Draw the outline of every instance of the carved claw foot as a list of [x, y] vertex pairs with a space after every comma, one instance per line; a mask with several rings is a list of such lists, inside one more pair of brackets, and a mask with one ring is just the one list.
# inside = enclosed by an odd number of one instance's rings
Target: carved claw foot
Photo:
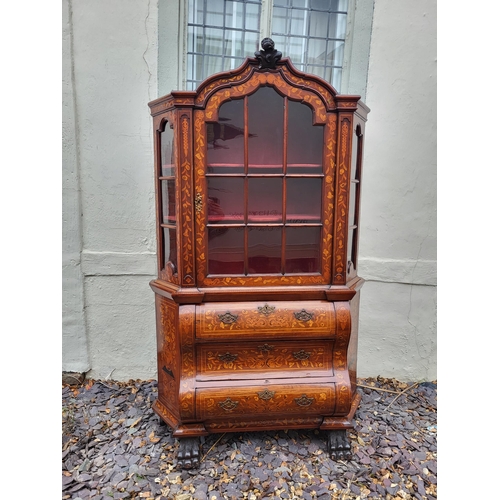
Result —
[[199, 437], [191, 437], [189, 438], [183, 438], [179, 439], [179, 447], [177, 455], [178, 466], [183, 469], [191, 469], [195, 468], [199, 466], [200, 460], [201, 443]]
[[349, 459], [351, 458], [351, 447], [350, 442], [347, 436], [347, 430], [333, 430], [328, 432], [328, 436], [327, 441], [328, 447], [328, 451], [332, 459], [336, 460]]

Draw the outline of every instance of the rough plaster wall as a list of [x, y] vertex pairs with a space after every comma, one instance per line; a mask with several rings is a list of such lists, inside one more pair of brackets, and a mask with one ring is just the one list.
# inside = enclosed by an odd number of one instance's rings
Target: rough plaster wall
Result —
[[366, 101], [371, 110], [367, 127], [361, 210], [360, 275], [369, 280], [362, 291], [360, 320], [359, 367], [361, 376], [394, 376], [405, 380], [436, 379], [436, 96], [436, 5], [434, 0], [415, 2], [411, 0], [375, 0]]
[[154, 277], [156, 258], [152, 133], [148, 102], [156, 97], [157, 47], [157, 5], [156, 1], [114, 0], [107, 1], [88, 0], [73, 3], [74, 55], [81, 171], [83, 248], [82, 268], [85, 279], [86, 320], [91, 368], [88, 377], [124, 379], [152, 377], [156, 371], [154, 360], [155, 351], [154, 295], [147, 284]]
[[90, 368], [88, 356], [84, 312], [83, 277], [81, 269], [81, 223], [76, 114], [73, 83], [72, 33], [71, 4], [65, 0], [62, 5], [62, 27], [63, 31], [62, 48], [62, 140], [62, 211], [63, 215], [62, 228], [63, 253], [62, 258], [62, 292], [63, 296], [62, 311], [62, 371], [85, 372]]

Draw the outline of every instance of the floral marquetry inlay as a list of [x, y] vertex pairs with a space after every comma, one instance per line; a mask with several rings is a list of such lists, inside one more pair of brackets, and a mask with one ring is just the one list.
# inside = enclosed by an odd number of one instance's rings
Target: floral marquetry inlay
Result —
[[199, 372], [204, 375], [222, 375], [229, 374], [233, 376], [244, 375], [250, 372], [267, 372], [283, 370], [295, 371], [304, 368], [325, 373], [333, 373], [332, 357], [333, 353], [333, 341], [318, 341], [308, 340], [307, 345], [307, 350], [292, 342], [283, 343], [278, 347], [257, 345], [253, 343], [247, 346], [236, 347], [218, 350], [210, 345], [202, 345], [198, 347], [198, 354]]

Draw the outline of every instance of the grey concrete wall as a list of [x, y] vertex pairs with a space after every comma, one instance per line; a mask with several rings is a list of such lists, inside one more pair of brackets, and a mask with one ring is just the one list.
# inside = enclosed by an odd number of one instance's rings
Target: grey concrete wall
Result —
[[[86, 0], [82, 2], [63, 2], [66, 11], [72, 11], [72, 53], [66, 53], [64, 59], [73, 58], [73, 81], [74, 115], [68, 117], [68, 127], [76, 130], [76, 145], [64, 140], [68, 159], [78, 157], [79, 177], [72, 178], [72, 188], [80, 193], [80, 218], [75, 207], [68, 201], [62, 210], [71, 218], [67, 228], [80, 224], [80, 248], [77, 248], [77, 237], [68, 231], [62, 239], [74, 248], [80, 271], [81, 311], [84, 305], [85, 319], [74, 336], [67, 324], [63, 324], [63, 368], [73, 372], [90, 366], [89, 377], [122, 379], [154, 377], [156, 373], [155, 352], [154, 296], [148, 285], [155, 272], [155, 252], [153, 158], [151, 122], [147, 103], [157, 96], [157, 2], [128, 0], [101, 2], [97, 0]], [[64, 278], [63, 302], [72, 304], [69, 280]], [[62, 168], [65, 174], [72, 169], [72, 161], [65, 161]], [[84, 363], [81, 345], [88, 344], [88, 356]], [[79, 319], [73, 310], [63, 316]], [[72, 96], [65, 94], [65, 102]]]
[[366, 101], [371, 110], [366, 130], [364, 177], [361, 207], [360, 248], [361, 260], [358, 273], [368, 280], [362, 292], [361, 305], [359, 365], [361, 376], [392, 376], [405, 380], [436, 379], [436, 284], [436, 234], [437, 230], [436, 145], [437, 125], [436, 106], [436, 5], [434, 0], [414, 1], [375, 0], [373, 20]]

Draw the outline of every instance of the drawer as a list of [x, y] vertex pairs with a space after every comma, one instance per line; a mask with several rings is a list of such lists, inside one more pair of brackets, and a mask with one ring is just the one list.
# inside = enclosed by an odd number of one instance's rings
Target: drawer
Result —
[[304, 301], [300, 302], [282, 301], [275, 302], [209, 303], [196, 306], [196, 337], [202, 339], [222, 340], [239, 339], [244, 338], [254, 340], [258, 338], [312, 337], [321, 338], [333, 338], [335, 331], [335, 311], [332, 303], [325, 301]]
[[250, 416], [277, 414], [289, 415], [293, 414], [298, 415], [306, 413], [310, 415], [333, 415], [335, 405], [335, 383], [326, 384], [317, 384], [273, 385], [243, 387], [230, 387], [222, 389], [197, 389], [196, 394], [196, 404], [197, 418], [202, 419], [230, 418], [236, 416]]
[[217, 343], [201, 344], [197, 346], [197, 380], [247, 379], [249, 374], [252, 374], [252, 378], [281, 378], [301, 376], [327, 376], [333, 374], [333, 341], [315, 340], [298, 342], [281, 340], [277, 342], [271, 340], [264, 342], [227, 343]]

